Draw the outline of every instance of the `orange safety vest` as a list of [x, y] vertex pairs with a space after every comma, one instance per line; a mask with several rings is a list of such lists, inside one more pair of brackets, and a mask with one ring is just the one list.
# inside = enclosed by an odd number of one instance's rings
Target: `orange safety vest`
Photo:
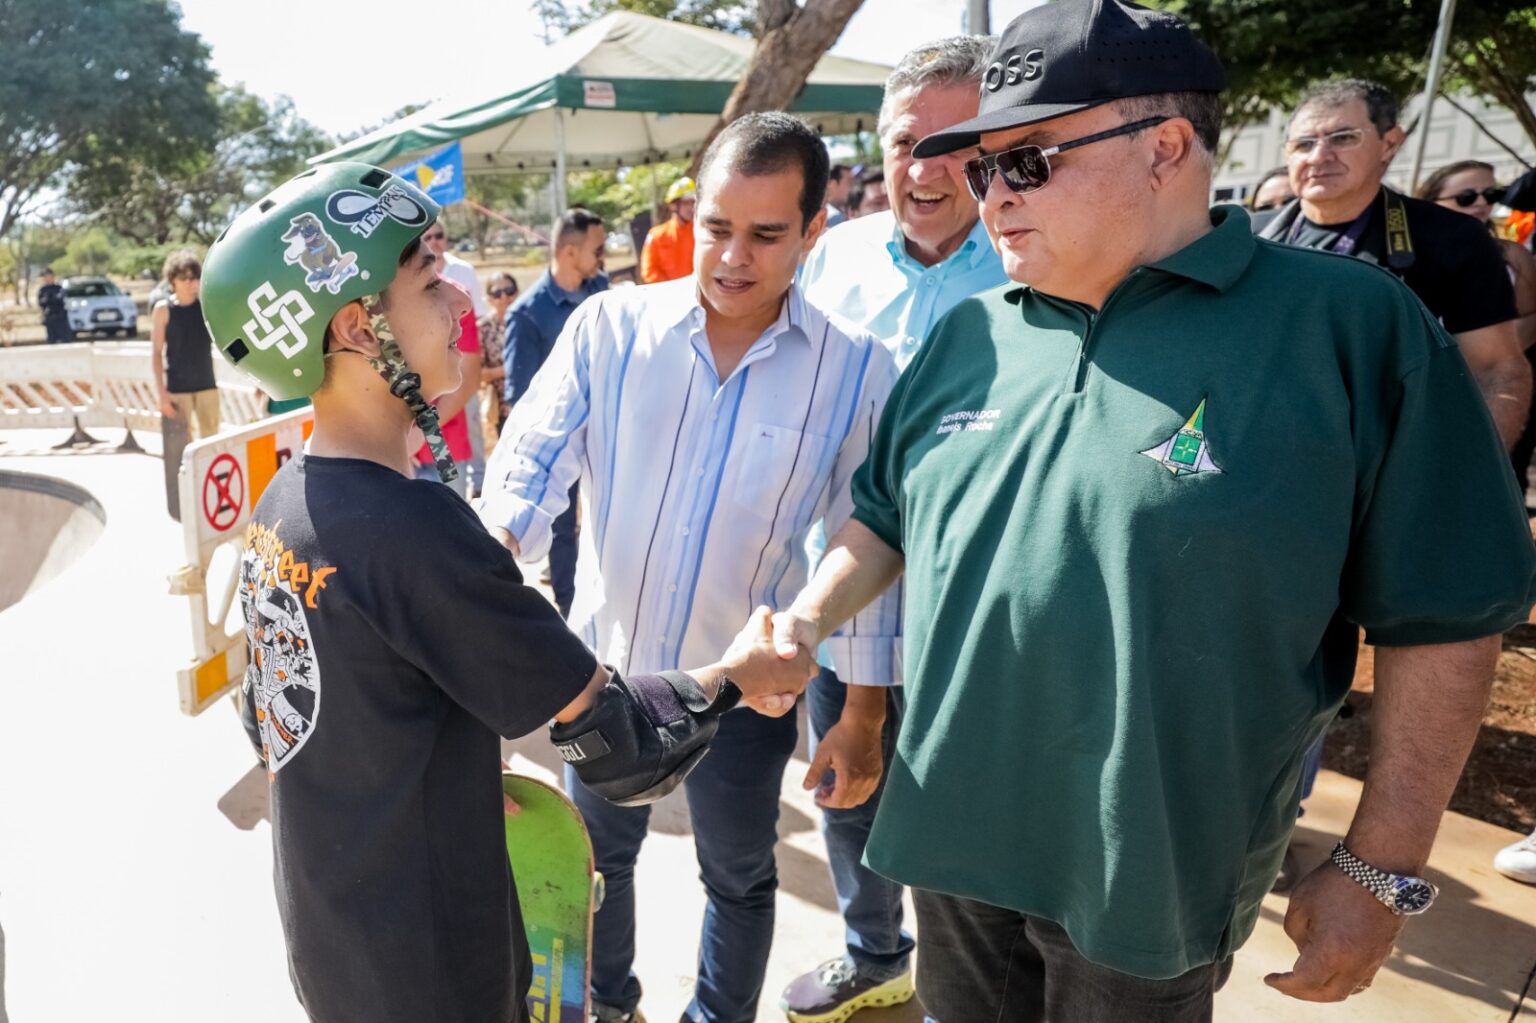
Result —
[[689, 276], [693, 271], [693, 222], [681, 222], [675, 215], [667, 221], [651, 229], [645, 240], [640, 261], [642, 283], [656, 283]]

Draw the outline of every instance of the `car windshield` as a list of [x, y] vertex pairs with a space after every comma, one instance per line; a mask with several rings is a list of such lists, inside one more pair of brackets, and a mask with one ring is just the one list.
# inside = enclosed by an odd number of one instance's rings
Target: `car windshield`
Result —
[[120, 290], [112, 283], [108, 281], [85, 281], [66, 285], [64, 291], [65, 295], [70, 298], [91, 298], [121, 295]]

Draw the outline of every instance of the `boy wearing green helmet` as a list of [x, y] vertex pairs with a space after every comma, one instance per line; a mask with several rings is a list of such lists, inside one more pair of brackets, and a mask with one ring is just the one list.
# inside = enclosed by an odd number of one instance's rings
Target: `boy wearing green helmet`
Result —
[[744, 691], [755, 710], [786, 713], [814, 666], [778, 661], [765, 608], [718, 664], [692, 672], [620, 679], [601, 666], [450, 488], [411, 478], [411, 427], [424, 433], [446, 480], [454, 474], [430, 399], [459, 386], [455, 344], [468, 297], [440, 280], [420, 238], [439, 210], [420, 190], [382, 169], [337, 163], [299, 175], [239, 216], [209, 250], [203, 277], [204, 314], [218, 350], [277, 400], [313, 396], [315, 426], [307, 451], [280, 469], [252, 513], [238, 582], [251, 652], [245, 685], [246, 726], [270, 772], [275, 880], [293, 984], [312, 1020], [524, 1021], [531, 966], [503, 841], [498, 735], [518, 737], [554, 718], [551, 737], [588, 782], [615, 800], [647, 802], [674, 788], [705, 752], [719, 716]]

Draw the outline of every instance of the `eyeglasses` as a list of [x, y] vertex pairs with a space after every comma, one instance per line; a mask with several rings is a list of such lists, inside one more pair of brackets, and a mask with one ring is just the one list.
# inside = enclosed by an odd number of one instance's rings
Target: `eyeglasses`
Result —
[[1013, 193], [1026, 194], [1042, 189], [1051, 179], [1051, 167], [1049, 158], [1065, 151], [1107, 139], [1131, 134], [1166, 121], [1169, 117], [1153, 117], [1123, 125], [1116, 128], [1046, 148], [1035, 145], [1025, 145], [967, 160], [964, 166], [965, 177], [969, 190], [977, 202], [984, 202], [994, 174], [1000, 174], [1003, 182]]
[[1497, 204], [1504, 199], [1506, 189], [1498, 187], [1491, 187], [1480, 190], [1474, 189], [1465, 189], [1455, 193], [1437, 197], [1436, 202], [1454, 201], [1458, 207], [1466, 208], [1474, 205], [1480, 197], [1491, 205]]
[[1287, 204], [1289, 200], [1278, 201], [1259, 204], [1252, 207], [1252, 212], [1263, 212], [1281, 208]]
[[1288, 140], [1285, 145], [1287, 156], [1309, 156], [1322, 146], [1327, 146], [1330, 150], [1343, 151], [1358, 147], [1364, 139], [1364, 129], [1350, 128], [1331, 132], [1321, 136], [1301, 136]]
[[495, 287], [488, 290], [488, 295], [493, 298], [512, 297], [518, 293], [517, 286], [509, 286], [507, 287]]

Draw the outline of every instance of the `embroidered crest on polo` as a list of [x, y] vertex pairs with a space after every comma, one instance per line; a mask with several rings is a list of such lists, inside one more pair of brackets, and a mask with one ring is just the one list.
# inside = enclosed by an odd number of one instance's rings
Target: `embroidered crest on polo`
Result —
[[1202, 398], [1198, 406], [1182, 427], [1164, 442], [1140, 453], [1157, 461], [1175, 477], [1206, 472], [1220, 473], [1224, 471], [1212, 459], [1205, 427], [1206, 398]]

